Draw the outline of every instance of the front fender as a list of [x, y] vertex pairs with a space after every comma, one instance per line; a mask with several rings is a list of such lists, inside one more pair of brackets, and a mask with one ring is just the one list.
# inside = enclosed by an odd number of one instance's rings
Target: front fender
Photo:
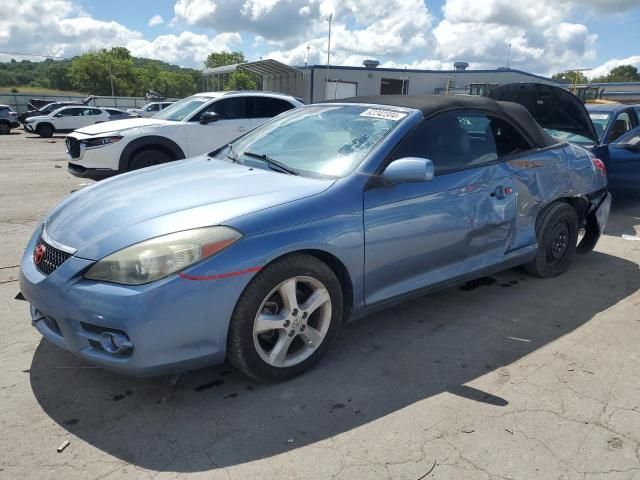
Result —
[[137, 138], [126, 145], [120, 156], [119, 163], [119, 171], [127, 171], [131, 160], [135, 152], [141, 148], [146, 147], [160, 147], [171, 152], [175, 160], [187, 158], [179, 145], [166, 137], [154, 135], [149, 135]]

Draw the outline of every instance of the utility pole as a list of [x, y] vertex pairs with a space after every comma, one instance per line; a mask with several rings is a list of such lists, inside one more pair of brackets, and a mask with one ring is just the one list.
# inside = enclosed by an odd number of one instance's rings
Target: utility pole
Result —
[[333, 13], [331, 13], [328, 18], [329, 25], [328, 34], [328, 41], [327, 62], [326, 84], [328, 85], [330, 68], [330, 60], [331, 38], [331, 28]]
[[112, 71], [112, 66], [113, 65], [109, 64], [109, 71], [111, 90], [111, 96], [114, 97], [115, 97], [114, 90], [113, 80]]
[[508, 52], [506, 66], [508, 68], [510, 68], [510, 59], [511, 43], [509, 43], [508, 46]]

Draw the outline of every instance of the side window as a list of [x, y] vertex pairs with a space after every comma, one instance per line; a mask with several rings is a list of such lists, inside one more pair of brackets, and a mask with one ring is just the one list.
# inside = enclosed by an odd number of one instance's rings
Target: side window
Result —
[[82, 109], [76, 108], [69, 108], [60, 112], [61, 116], [65, 117], [72, 116], [78, 116], [82, 113]]
[[246, 106], [247, 102], [247, 97], [233, 97], [220, 100], [213, 103], [194, 117], [192, 120], [199, 120], [201, 114], [205, 112], [214, 112], [220, 115], [221, 119], [236, 119], [247, 118]]
[[426, 120], [406, 137], [394, 153], [392, 158], [415, 157], [427, 158], [433, 162], [436, 174], [479, 165], [497, 160], [498, 154], [491, 126], [492, 120], [482, 113], [448, 113]]
[[528, 150], [532, 148], [531, 144], [517, 131], [515, 127], [506, 121], [497, 117], [489, 116], [490, 120], [489, 130], [486, 131], [487, 141], [490, 141], [488, 137], [492, 136], [496, 151], [499, 158], [512, 154]]
[[159, 104], [154, 104], [147, 107], [146, 111], [150, 112], [153, 111], [159, 111]]
[[276, 116], [285, 111], [292, 109], [293, 105], [286, 101], [281, 99], [268, 97], [252, 97], [253, 107], [253, 111], [252, 118], [268, 118]]
[[88, 110], [84, 112], [89, 112], [84, 114], [88, 115], [101, 115], [102, 113], [102, 111], [97, 109], [88, 109]]
[[612, 142], [633, 128], [631, 117], [627, 111], [620, 113], [614, 121], [611, 130], [609, 138], [609, 142]]

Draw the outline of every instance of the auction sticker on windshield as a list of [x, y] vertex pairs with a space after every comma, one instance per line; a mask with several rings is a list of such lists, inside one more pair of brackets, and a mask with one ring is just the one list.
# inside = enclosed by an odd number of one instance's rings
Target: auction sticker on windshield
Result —
[[407, 115], [406, 113], [388, 110], [378, 109], [372, 109], [370, 108], [361, 113], [360, 116], [374, 118], [386, 119], [388, 120], [399, 121], [405, 118]]

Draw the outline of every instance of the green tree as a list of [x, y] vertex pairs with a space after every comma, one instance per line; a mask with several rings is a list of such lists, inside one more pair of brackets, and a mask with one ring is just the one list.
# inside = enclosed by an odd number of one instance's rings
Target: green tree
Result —
[[205, 61], [205, 65], [207, 68], [211, 68], [242, 63], [245, 63], [246, 61], [244, 53], [239, 51], [233, 52], [213, 52], [208, 55]]
[[[259, 82], [259, 77], [254, 74], [241, 70], [237, 70], [228, 74], [223, 85], [223, 90], [257, 90]], [[205, 61], [206, 68], [213, 68], [230, 65], [246, 63], [246, 59], [243, 52], [238, 51], [234, 52], [211, 52]]]
[[569, 71], [560, 72], [552, 75], [552, 79], [566, 82], [574, 84], [581, 84], [588, 83], [588, 80], [582, 72], [573, 70], [567, 70]]
[[99, 51], [86, 53], [73, 59], [69, 68], [69, 75], [74, 86], [91, 94], [107, 96], [111, 95], [111, 81], [113, 81], [113, 90], [115, 95], [126, 96], [134, 95], [137, 89], [138, 78], [135, 72], [133, 62], [128, 50], [122, 47], [116, 47], [109, 50], [103, 49]]
[[632, 65], [622, 65], [612, 69], [608, 74], [603, 76], [595, 78], [591, 81], [600, 83], [625, 82], [640, 82], [640, 74], [638, 70], [639, 69]]

